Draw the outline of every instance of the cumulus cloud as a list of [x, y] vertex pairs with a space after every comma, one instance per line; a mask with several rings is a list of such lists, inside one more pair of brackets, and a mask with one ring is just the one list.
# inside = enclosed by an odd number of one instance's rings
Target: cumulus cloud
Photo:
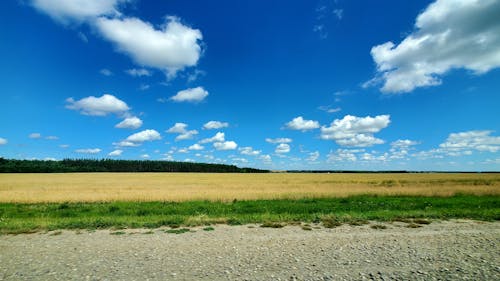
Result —
[[118, 149], [116, 150], [115, 150], [109, 153], [108, 156], [114, 157], [119, 156], [123, 153], [123, 150]]
[[410, 150], [413, 150], [413, 146], [417, 145], [419, 143], [416, 141], [405, 139], [402, 140], [397, 140], [391, 143], [391, 147], [389, 151], [390, 153], [389, 158], [392, 159], [404, 159], [408, 157], [409, 155]]
[[4, 145], [8, 143], [8, 140], [4, 138], [1, 138], [0, 136], [0, 145]]
[[148, 129], [137, 133], [133, 134], [126, 138], [125, 142], [140, 143], [148, 141], [160, 140], [161, 139], [161, 135], [155, 130]]
[[115, 125], [115, 128], [119, 128], [136, 129], [142, 126], [143, 122], [142, 120], [137, 117], [133, 116], [135, 117], [129, 117], [125, 119], [119, 123]]
[[203, 125], [203, 129], [209, 130], [212, 129], [218, 129], [225, 128], [229, 126], [229, 123], [225, 122], [215, 121], [209, 121]]
[[188, 147], [189, 150], [203, 150], [204, 148], [205, 147], [199, 144], [194, 144]]
[[255, 156], [259, 155], [262, 152], [259, 150], [253, 150], [253, 148], [251, 147], [243, 147], [239, 149], [240, 153], [244, 155]]
[[168, 133], [176, 133], [180, 134], [188, 132], [187, 131], [187, 129], [188, 125], [184, 123], [175, 123], [174, 126], [173, 126], [166, 131]]
[[219, 142], [224, 142], [225, 140], [225, 134], [222, 132], [217, 132], [213, 137], [204, 139], [200, 141], [200, 143], [204, 143]]
[[320, 156], [320, 155], [319, 151], [317, 151], [309, 153], [309, 155], [307, 159], [307, 161], [312, 162], [313, 162], [317, 161]]
[[282, 143], [278, 145], [275, 150], [275, 153], [282, 154], [282, 153], [286, 153], [290, 152], [290, 145], [289, 145], [285, 143]]
[[265, 141], [269, 143], [275, 144], [280, 143], [291, 143], [292, 141], [292, 139], [290, 138], [276, 138], [274, 139], [270, 138], [266, 138]]
[[375, 46], [371, 50], [371, 54], [377, 66], [377, 76], [365, 84], [366, 87], [383, 81], [381, 91], [385, 93], [401, 93], [410, 92], [416, 88], [441, 84], [440, 76], [453, 69], [468, 69], [478, 76], [500, 66], [500, 22], [498, 18], [500, 11], [500, 1], [494, 0], [485, 0], [481, 1], [473, 0], [437, 0], [426, 8], [416, 19], [415, 30], [397, 45], [392, 42], [388, 42]]
[[336, 107], [332, 108], [332, 106], [319, 106], [318, 109], [324, 111], [328, 113], [333, 113], [340, 112], [342, 109], [340, 107]]
[[291, 121], [285, 124], [286, 129], [305, 131], [315, 129], [320, 127], [318, 121], [308, 120], [304, 120], [302, 116], [300, 116], [295, 118]]
[[86, 149], [79, 149], [75, 150], [76, 153], [89, 154], [97, 154], [101, 152], [101, 149], [97, 148], [88, 148]]
[[152, 74], [152, 72], [146, 69], [142, 68], [138, 69], [136, 68], [132, 68], [124, 71], [129, 75], [134, 77], [151, 76]]
[[237, 148], [237, 143], [233, 141], [226, 141], [222, 142], [215, 142], [213, 145], [216, 150], [233, 150]]
[[135, 143], [130, 141], [119, 141], [121, 142], [117, 142], [113, 143], [113, 145], [123, 147], [136, 147], [141, 145], [139, 143]]
[[184, 90], [179, 91], [176, 95], [171, 97], [171, 101], [172, 100], [176, 102], [190, 102], [195, 103], [200, 102], [206, 98], [209, 94], [203, 87], [197, 87], [195, 88], [191, 88]]
[[179, 135], [175, 138], [176, 141], [185, 140], [193, 139], [194, 136], [198, 134], [198, 131], [196, 130], [188, 130], [190, 131], [186, 131], [186, 132]]
[[272, 160], [271, 156], [266, 154], [267, 155], [262, 155], [259, 157], [264, 163], [268, 164], [272, 162]]
[[37, 139], [41, 138], [41, 134], [39, 133], [31, 133], [29, 136], [29, 138], [33, 139]]
[[140, 158], [146, 159], [150, 158], [150, 155], [148, 154], [143, 154], [139, 156], [142, 157]]
[[330, 152], [327, 156], [327, 162], [333, 163], [338, 162], [343, 162], [348, 161], [353, 162], [357, 161], [358, 157], [357, 159], [356, 153], [360, 153], [365, 151], [362, 149], [337, 149], [335, 152], [331, 151]]
[[64, 0], [32, 0], [31, 4], [38, 10], [49, 15], [53, 19], [61, 23], [66, 24], [70, 22], [81, 22], [93, 19], [100, 16], [109, 15], [119, 15], [117, 7], [120, 3], [128, 1], [126, 0], [70, 0], [72, 1]]
[[95, 116], [105, 116], [111, 113], [114, 114], [122, 114], [126, 112], [130, 109], [126, 103], [112, 95], [108, 94], [104, 94], [104, 95], [100, 97], [90, 96], [76, 101], [72, 98], [68, 98], [66, 101], [67, 103], [66, 107], [67, 109], [79, 111], [81, 114]]
[[70, 147], [70, 145], [66, 144], [62, 144], [60, 145], [59, 146], [59, 147], [65, 149]]
[[473, 150], [491, 152], [498, 152], [500, 149], [500, 136], [491, 136], [492, 131], [485, 130], [481, 131], [477, 130], [478, 131], [469, 131], [457, 133], [451, 133], [447, 139], [444, 143], [440, 144], [440, 148], [447, 151], [452, 152], [458, 152], [462, 151]]
[[165, 23], [157, 29], [152, 24], [143, 21], [137, 18], [116, 18], [112, 19], [101, 17], [95, 21], [97, 28], [104, 38], [114, 43], [119, 51], [126, 54], [132, 58], [137, 64], [163, 70], [167, 72], [167, 77], [171, 78], [175, 77], [176, 73], [186, 67], [195, 66], [199, 60], [202, 50], [199, 42], [202, 38], [202, 33], [197, 29], [193, 29], [188, 26], [182, 24], [178, 17], [167, 17]]
[[60, 138], [56, 136], [48, 136], [44, 138], [47, 140], [57, 140]]
[[333, 140], [338, 144], [344, 146], [350, 146], [365, 147], [384, 143], [384, 141], [373, 136], [373, 134], [378, 132], [389, 125], [390, 121], [390, 115], [381, 115], [373, 117], [368, 116], [362, 117], [347, 115], [342, 119], [336, 119], [331, 123], [329, 127], [323, 126], [321, 128], [321, 133], [320, 137], [325, 140]]
[[196, 135], [198, 134], [198, 130], [187, 130], [188, 125], [184, 123], [175, 123], [174, 125], [165, 132], [170, 133], [174, 133], [179, 134], [176, 138], [175, 140], [177, 141], [191, 139]]

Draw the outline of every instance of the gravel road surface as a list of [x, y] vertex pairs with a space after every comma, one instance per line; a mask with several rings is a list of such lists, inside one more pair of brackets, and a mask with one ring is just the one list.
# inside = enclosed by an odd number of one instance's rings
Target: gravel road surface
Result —
[[0, 280], [500, 280], [500, 222], [478, 222], [465, 220], [436, 222], [419, 228], [407, 228], [405, 223], [386, 223], [387, 229], [374, 229], [369, 226], [344, 226], [328, 229], [312, 225], [312, 231], [305, 231], [299, 226], [288, 226], [279, 229], [261, 228], [256, 225], [234, 226], [218, 225], [211, 231], [206, 231], [201, 227], [191, 228], [191, 232], [180, 234], [165, 233], [165, 229], [148, 230], [144, 229], [129, 230], [69, 231], [0, 236]]

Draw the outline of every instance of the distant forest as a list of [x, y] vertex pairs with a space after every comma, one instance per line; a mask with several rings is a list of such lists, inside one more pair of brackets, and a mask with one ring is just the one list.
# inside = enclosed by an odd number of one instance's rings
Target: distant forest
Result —
[[29, 160], [20, 160], [0, 158], [0, 173], [58, 173], [81, 172], [186, 172], [219, 173], [264, 173], [270, 171], [250, 168], [240, 168], [234, 165], [214, 164], [185, 162], [163, 161], [137, 160], [122, 160], [104, 159], [100, 160], [84, 159], [66, 159], [59, 161]]

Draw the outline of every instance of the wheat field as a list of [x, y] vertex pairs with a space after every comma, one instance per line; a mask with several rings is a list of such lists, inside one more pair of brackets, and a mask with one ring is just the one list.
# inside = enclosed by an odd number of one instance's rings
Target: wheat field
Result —
[[434, 173], [402, 174], [328, 174], [296, 173], [239, 174], [181, 173], [71, 173], [55, 174], [0, 174], [0, 202], [7, 203], [78, 202], [141, 201], [182, 201], [199, 200], [220, 201], [270, 199], [288, 199], [342, 197], [365, 194], [390, 195], [448, 196], [458, 193], [480, 195], [500, 195], [500, 173], [480, 174], [456, 174]]

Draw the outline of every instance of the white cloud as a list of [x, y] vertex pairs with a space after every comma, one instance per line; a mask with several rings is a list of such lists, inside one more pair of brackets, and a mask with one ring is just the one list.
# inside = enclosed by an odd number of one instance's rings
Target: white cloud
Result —
[[56, 136], [48, 136], [44, 138], [47, 140], [57, 140], [60, 138]]
[[240, 153], [244, 155], [255, 156], [259, 155], [262, 152], [259, 150], [253, 150], [253, 148], [251, 147], [243, 147], [239, 149]]
[[152, 24], [143, 21], [137, 18], [120, 18], [110, 19], [103, 17], [96, 20], [96, 26], [104, 38], [114, 43], [119, 51], [130, 56], [137, 64], [154, 68], [160, 69], [167, 72], [167, 77], [174, 78], [177, 72], [187, 67], [196, 65], [201, 55], [201, 47], [198, 40], [202, 40], [202, 34], [198, 29], [194, 29], [182, 24], [178, 18], [174, 17], [167, 17], [165, 23], [157, 30]]
[[365, 147], [384, 143], [384, 141], [373, 136], [373, 134], [378, 132], [389, 125], [390, 121], [390, 115], [381, 115], [373, 117], [368, 116], [364, 117], [359, 117], [347, 115], [342, 119], [335, 119], [330, 125], [330, 127], [322, 126], [321, 129], [321, 138], [327, 140], [333, 140], [338, 144], [344, 146], [352, 146]]
[[59, 161], [55, 158], [53, 157], [46, 157], [45, 156], [44, 161]]
[[184, 123], [174, 123], [176, 124], [165, 132], [169, 133], [173, 133], [180, 134], [174, 139], [177, 141], [191, 139], [196, 135], [198, 134], [198, 130], [187, 130], [188, 125]]
[[119, 141], [121, 142], [113, 143], [113, 145], [123, 147], [135, 147], [140, 146], [140, 144], [129, 141]]
[[116, 150], [115, 150], [109, 153], [108, 156], [114, 157], [119, 156], [123, 153], [123, 150], [118, 149]]
[[150, 155], [146, 154], [143, 154], [139, 156], [142, 157], [140, 158], [146, 159], [150, 158]]
[[397, 140], [391, 143], [391, 146], [394, 147], [402, 147], [404, 148], [416, 145], [419, 143], [416, 141], [414, 141], [406, 139], [404, 140]]
[[276, 138], [274, 139], [270, 138], [266, 138], [265, 141], [269, 143], [275, 144], [280, 143], [291, 143], [292, 141], [292, 139], [288, 138]]
[[205, 147], [199, 144], [194, 144], [188, 147], [189, 150], [203, 150], [204, 148]]
[[170, 133], [175, 133], [182, 134], [187, 132], [186, 127], [187, 129], [188, 125], [184, 123], [175, 123], [173, 127], [170, 128], [165, 132]]
[[371, 49], [371, 54], [377, 66], [378, 76], [367, 83], [366, 86], [383, 81], [382, 92], [387, 93], [401, 93], [410, 92], [416, 88], [441, 84], [440, 76], [453, 69], [468, 69], [478, 76], [500, 66], [500, 23], [498, 19], [500, 12], [500, 1], [494, 0], [438, 0], [431, 4], [417, 17], [415, 25], [416, 30], [409, 35], [399, 45], [389, 42], [375, 46]]
[[203, 129], [209, 130], [212, 129], [219, 129], [224, 128], [229, 126], [229, 123], [225, 122], [215, 121], [210, 121], [203, 125]]
[[4, 145], [8, 143], [8, 140], [4, 138], [1, 138], [0, 136], [0, 145]]
[[89, 148], [87, 149], [79, 149], [75, 150], [76, 153], [91, 154], [97, 154], [101, 152], [101, 149], [97, 148]]
[[319, 124], [318, 121], [308, 120], [304, 120], [302, 116], [300, 116], [295, 118], [291, 121], [285, 124], [286, 128], [288, 129], [305, 131], [314, 129], [319, 128]]
[[151, 76], [152, 74], [152, 72], [144, 68], [138, 68], [140, 69], [134, 68], [130, 69], [124, 71], [129, 75], [134, 77]]
[[135, 117], [129, 117], [125, 119], [119, 123], [115, 125], [115, 128], [122, 128], [133, 129], [137, 129], [142, 126], [143, 122], [142, 120], [137, 117], [133, 116]]
[[318, 109], [324, 111], [328, 113], [333, 113], [340, 112], [342, 109], [339, 107], [332, 108], [331, 106], [321, 106], [319, 107], [318, 108]]
[[98, 72], [101, 72], [99, 73], [105, 76], [109, 76], [113, 75], [113, 71], [112, 73], [109, 69], [102, 69]]
[[215, 149], [220, 150], [233, 150], [237, 148], [237, 143], [233, 141], [226, 141], [224, 142], [215, 142], [213, 145]]
[[31, 133], [29, 136], [29, 138], [33, 139], [37, 139], [41, 138], [41, 134], [39, 133]]
[[327, 156], [327, 162], [333, 163], [336, 162], [343, 162], [348, 161], [353, 162], [357, 161], [357, 158], [356, 153], [360, 153], [365, 151], [362, 149], [337, 149], [335, 152], [331, 151], [330, 152]]
[[195, 88], [191, 88], [184, 90], [179, 91], [176, 95], [171, 97], [171, 101], [172, 100], [176, 102], [191, 102], [195, 103], [200, 102], [208, 96], [210, 94], [202, 87], [197, 87]]
[[155, 130], [147, 129], [129, 136], [125, 141], [136, 143], [141, 143], [147, 141], [161, 140], [161, 135]]
[[90, 96], [76, 101], [73, 98], [69, 98], [65, 101], [68, 103], [65, 108], [73, 110], [80, 111], [81, 114], [95, 116], [104, 116], [111, 113], [116, 114], [122, 114], [126, 112], [130, 109], [126, 103], [112, 95], [104, 94], [103, 96], [99, 97]]
[[93, 19], [94, 18], [105, 15], [120, 15], [116, 8], [121, 2], [125, 2], [127, 0], [70, 0], [72, 1], [64, 0], [33, 0], [32, 5], [38, 10], [47, 14], [55, 20], [65, 24], [73, 21], [80, 22]]
[[59, 146], [59, 147], [65, 149], [70, 147], [70, 145], [66, 144], [62, 144], [60, 145]]
[[261, 155], [259, 158], [265, 163], [270, 164], [268, 163], [272, 162], [272, 160], [271, 156], [266, 154], [267, 155]]
[[222, 132], [217, 132], [213, 137], [204, 139], [199, 142], [202, 143], [219, 142], [224, 142], [225, 140], [225, 134]]
[[312, 162], [313, 162], [317, 161], [320, 155], [319, 151], [317, 151], [309, 153], [309, 158], [308, 156], [307, 161]]
[[188, 153], [189, 152], [187, 148], [182, 148], [177, 151], [179, 153]]
[[285, 143], [282, 143], [278, 145], [275, 150], [275, 153], [286, 153], [290, 152], [290, 145], [289, 145]]
[[449, 152], [457, 152], [461, 151], [474, 150], [492, 152], [496, 152], [500, 151], [500, 136], [491, 136], [492, 131], [485, 130], [483, 131], [469, 131], [457, 133], [451, 133], [447, 139], [444, 143], [440, 144], [440, 148]]
[[179, 135], [175, 138], [176, 141], [192, 139], [194, 136], [198, 134], [198, 131], [196, 130], [188, 130], [190, 131], [186, 131], [186, 132]]
[[391, 143], [391, 147], [389, 151], [390, 153], [389, 158], [392, 159], [404, 159], [408, 158], [410, 150], [414, 150], [413, 149], [412, 147], [418, 144], [418, 143], [419, 142], [406, 139], [402, 140], [397, 140]]

